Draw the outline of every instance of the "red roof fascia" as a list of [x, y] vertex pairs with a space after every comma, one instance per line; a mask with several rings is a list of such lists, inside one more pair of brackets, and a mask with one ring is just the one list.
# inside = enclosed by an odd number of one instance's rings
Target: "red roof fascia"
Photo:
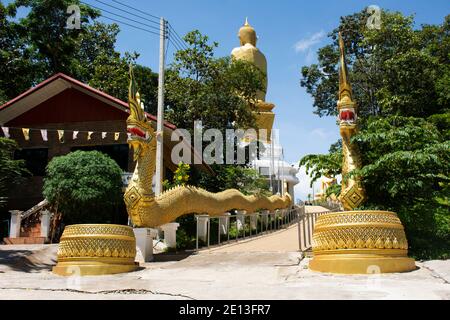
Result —
[[[20, 100], [28, 96], [41, 88], [54, 81], [60, 78], [79, 86], [89, 91], [106, 99], [123, 107], [129, 109], [128, 103], [116, 98], [90, 86], [84, 83], [62, 73], [58, 73], [43, 81], [34, 87], [31, 88], [18, 96], [7, 102], [4, 105], [0, 106], [0, 111], [5, 109], [9, 107]], [[164, 120], [164, 126], [173, 130], [177, 129], [175, 125]], [[151, 120], [156, 122], [157, 118], [152, 114], [146, 113], [147, 117]]]

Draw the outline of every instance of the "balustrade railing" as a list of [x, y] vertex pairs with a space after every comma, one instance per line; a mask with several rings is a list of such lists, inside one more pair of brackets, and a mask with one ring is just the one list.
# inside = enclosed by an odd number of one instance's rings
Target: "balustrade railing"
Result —
[[[239, 211], [235, 214], [226, 213], [220, 216], [196, 215], [196, 250], [218, 246], [269, 234], [275, 231], [287, 228], [297, 223], [299, 251], [308, 251], [312, 246], [312, 239], [314, 227], [318, 217], [323, 214], [331, 212], [330, 210], [319, 212], [306, 212], [304, 203], [290, 209], [278, 210], [272, 212], [266, 211], [248, 214], [245, 214]], [[336, 208], [331, 211], [337, 211], [340, 209]]]

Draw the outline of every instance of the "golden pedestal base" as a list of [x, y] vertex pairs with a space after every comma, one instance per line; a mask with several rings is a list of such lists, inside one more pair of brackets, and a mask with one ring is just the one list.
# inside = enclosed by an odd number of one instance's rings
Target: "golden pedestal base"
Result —
[[319, 216], [314, 229], [313, 242], [313, 250], [314, 256], [309, 265], [311, 270], [321, 272], [345, 274], [361, 274], [390, 273], [411, 271], [416, 269], [414, 260], [407, 257], [407, 251], [408, 245], [402, 224], [395, 213], [384, 211], [349, 211], [343, 212], [326, 214]]
[[53, 273], [64, 276], [73, 276], [100, 275], [113, 274], [133, 271], [137, 269], [139, 265], [135, 262], [136, 248], [136, 240], [132, 228], [124, 225], [88, 224], [84, 225], [74, 225], [66, 227], [61, 238], [58, 250], [58, 263], [53, 269]]

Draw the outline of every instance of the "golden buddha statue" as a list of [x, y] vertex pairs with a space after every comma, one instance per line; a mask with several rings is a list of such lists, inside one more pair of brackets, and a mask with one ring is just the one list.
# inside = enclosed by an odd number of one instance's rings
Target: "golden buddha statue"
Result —
[[246, 61], [251, 63], [254, 65], [264, 74], [265, 78], [263, 85], [263, 90], [258, 91], [256, 94], [256, 106], [258, 110], [256, 117], [259, 129], [267, 129], [267, 141], [270, 141], [270, 137], [275, 115], [271, 110], [274, 108], [274, 104], [265, 102], [265, 99], [268, 85], [267, 74], [267, 61], [263, 53], [256, 47], [257, 37], [255, 29], [249, 24], [247, 18], [244, 24], [240, 29], [238, 35], [240, 42], [240, 47], [234, 48], [231, 53], [233, 59]]

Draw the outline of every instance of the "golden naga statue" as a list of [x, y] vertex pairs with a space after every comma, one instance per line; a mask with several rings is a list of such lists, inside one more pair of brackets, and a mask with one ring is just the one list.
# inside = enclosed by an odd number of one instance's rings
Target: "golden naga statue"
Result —
[[350, 141], [352, 137], [356, 134], [358, 129], [357, 122], [357, 106], [352, 97], [352, 88], [348, 80], [348, 75], [343, 42], [341, 34], [339, 32], [340, 60], [339, 85], [339, 100], [337, 105], [339, 116], [339, 120], [340, 134], [342, 138], [343, 158], [342, 173], [343, 179], [341, 192], [339, 198], [345, 210], [353, 210], [361, 205], [366, 199], [365, 191], [360, 181], [357, 177], [344, 177], [355, 169], [361, 169], [360, 153], [357, 146]]
[[344, 177], [350, 172], [361, 167], [359, 150], [350, 140], [357, 131], [357, 107], [352, 96], [352, 89], [348, 79], [348, 74], [345, 60], [344, 45], [341, 34], [339, 34], [340, 57], [339, 96], [338, 104], [340, 133], [342, 137], [343, 153], [344, 159], [342, 169], [343, 179], [340, 200], [347, 211], [320, 215], [314, 227], [313, 242], [313, 249], [314, 257], [309, 263], [310, 270], [333, 273], [354, 274], [389, 273], [415, 270], [415, 261], [407, 257], [408, 244], [402, 223], [394, 212], [382, 211], [351, 211], [363, 204], [366, 199], [365, 191], [358, 177]]
[[238, 35], [240, 42], [240, 47], [234, 48], [231, 53], [232, 59], [241, 60], [251, 63], [259, 69], [265, 77], [263, 85], [263, 90], [256, 93], [256, 105], [257, 109], [256, 114], [256, 121], [259, 129], [267, 129], [267, 141], [270, 141], [271, 131], [273, 126], [275, 115], [272, 111], [274, 104], [265, 102], [266, 94], [268, 85], [267, 72], [267, 61], [263, 53], [256, 47], [257, 37], [255, 29], [249, 24], [247, 18], [244, 25], [240, 29]]
[[291, 198], [289, 194], [280, 197], [275, 195], [270, 197], [252, 195], [246, 196], [234, 188], [217, 193], [211, 193], [203, 189], [191, 186], [178, 186], [155, 196], [152, 187], [152, 181], [155, 169], [156, 153], [156, 143], [155, 132], [141, 107], [141, 102], [135, 84], [132, 68], [130, 67], [129, 103], [130, 115], [127, 120], [127, 130], [131, 134], [128, 142], [134, 151], [134, 159], [137, 163], [134, 173], [125, 193], [124, 198], [128, 213], [135, 227], [156, 227], [172, 222], [181, 215], [196, 213], [204, 213], [214, 216], [220, 215], [231, 209], [245, 210], [249, 214], [261, 209], [273, 210], [288, 208], [291, 204]]

